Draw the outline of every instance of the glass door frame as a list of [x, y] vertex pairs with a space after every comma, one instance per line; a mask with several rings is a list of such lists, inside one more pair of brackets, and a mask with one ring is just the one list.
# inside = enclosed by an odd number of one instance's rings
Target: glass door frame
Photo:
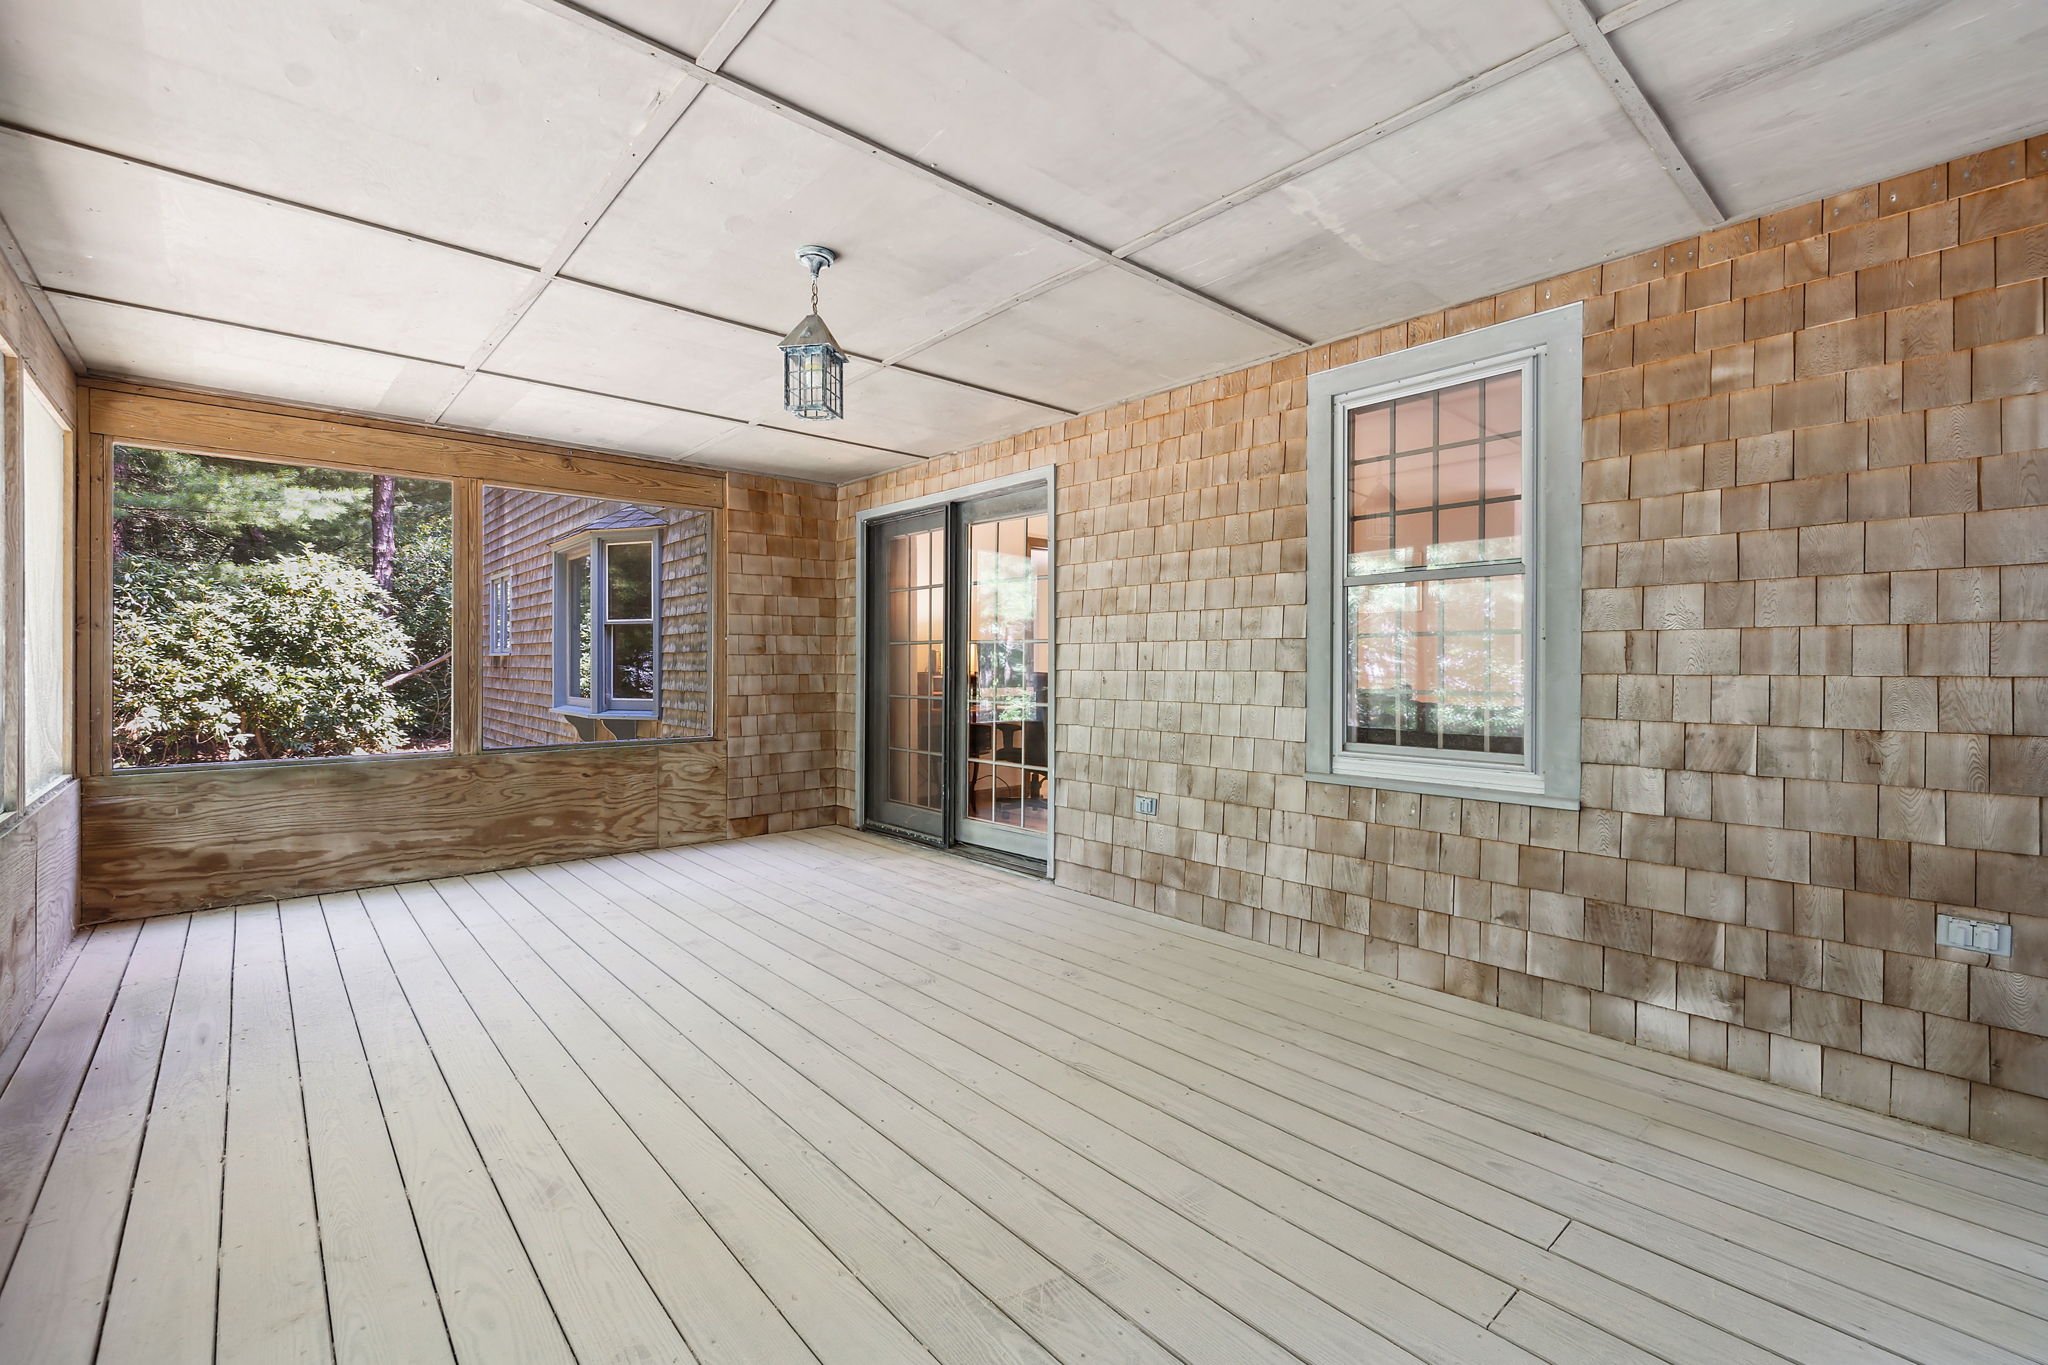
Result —
[[[874, 524], [942, 510], [947, 530], [948, 582], [947, 636], [949, 653], [967, 634], [965, 599], [952, 585], [963, 559], [958, 548], [962, 519], [957, 506], [1002, 494], [1042, 489], [1048, 532], [1047, 558], [1053, 608], [1048, 634], [1049, 648], [1056, 661], [1059, 640], [1058, 601], [1058, 530], [1055, 470], [1047, 467], [862, 510], [856, 519], [854, 770], [853, 813], [856, 827], [900, 834], [901, 827], [869, 818], [870, 755], [877, 740], [870, 723], [872, 670], [883, 661], [874, 658], [873, 575], [882, 568], [869, 562]], [[958, 747], [945, 765], [946, 792], [943, 846], [984, 856], [989, 850], [962, 842], [960, 826], [964, 818], [965, 676], [954, 659], [948, 657], [945, 711], [948, 743]], [[1046, 764], [1048, 799], [1042, 875], [1052, 877], [1057, 834], [1058, 752], [1057, 748], [1058, 680], [1056, 666], [1048, 671], [1046, 690]], [[1039, 859], [1023, 858], [1035, 867]]]

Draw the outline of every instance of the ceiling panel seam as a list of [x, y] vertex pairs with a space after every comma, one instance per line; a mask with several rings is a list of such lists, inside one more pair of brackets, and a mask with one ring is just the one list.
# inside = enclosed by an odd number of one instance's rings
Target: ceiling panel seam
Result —
[[1661, 165], [1691, 207], [1703, 220], [1703, 226], [1717, 226], [1730, 217], [1676, 143], [1675, 138], [1582, 0], [1551, 0], [1552, 6]]
[[[44, 289], [50, 297], [73, 299], [103, 306], [178, 318], [210, 325], [443, 369], [451, 368], [448, 363], [414, 355], [179, 310], [164, 308], [64, 289]], [[760, 423], [752, 423], [743, 418], [654, 400], [487, 369], [480, 371], [485, 376], [590, 397], [594, 397], [729, 423], [733, 430], [753, 426], [790, 435], [812, 436], [816, 434]], [[832, 444], [910, 459], [929, 459], [928, 455], [836, 437], [815, 436]], [[732, 435], [732, 429], [719, 434], [714, 440]]]
[[624, 24], [588, 10], [570, 0], [526, 0], [529, 4], [635, 43], [647, 52], [667, 58], [705, 83], [836, 142], [864, 151], [910, 172], [953, 195], [967, 199], [1032, 230], [1095, 258], [1098, 262], [1117, 268], [1296, 346], [1308, 346], [1308, 339], [1153, 269], [1115, 255], [1110, 249], [1072, 232], [925, 163], [820, 116], [783, 97], [716, 71]]
[[[477, 348], [433, 416], [437, 422], [455, 405], [470, 382], [556, 278], [632, 181], [689, 110], [707, 86], [681, 72], [662, 104], [629, 142], [612, 169], [528, 283]], [[739, 0], [709, 39], [701, 59], [707, 68], [715, 70], [751, 31], [774, 0]]]
[[1113, 254], [1124, 257], [1156, 245], [1207, 220], [1330, 163], [1573, 50], [1577, 43], [1569, 34], [1561, 35], [1384, 119], [1117, 247]]

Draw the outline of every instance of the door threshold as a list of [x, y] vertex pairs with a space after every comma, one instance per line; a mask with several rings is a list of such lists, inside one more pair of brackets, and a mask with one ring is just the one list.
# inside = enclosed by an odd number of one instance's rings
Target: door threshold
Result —
[[1005, 870], [1045, 880], [1051, 880], [1048, 861], [962, 843], [947, 844], [929, 837], [877, 822], [866, 822], [859, 827], [861, 831], [894, 839], [928, 850], [960, 857]]

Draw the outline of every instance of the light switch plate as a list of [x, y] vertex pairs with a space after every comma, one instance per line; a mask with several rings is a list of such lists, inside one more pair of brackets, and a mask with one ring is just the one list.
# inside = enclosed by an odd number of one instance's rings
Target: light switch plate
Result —
[[1937, 914], [1936, 944], [2000, 957], [2011, 956], [2012, 930], [2010, 924], [1967, 918], [1946, 914]]
[[1136, 814], [1143, 816], [1156, 816], [1158, 812], [1158, 798], [1154, 796], [1135, 796], [1134, 801], [1134, 810]]

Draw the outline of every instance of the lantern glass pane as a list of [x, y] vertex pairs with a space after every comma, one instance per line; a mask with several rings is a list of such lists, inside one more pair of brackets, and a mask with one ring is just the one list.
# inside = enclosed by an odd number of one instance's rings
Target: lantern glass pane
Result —
[[796, 416], [814, 419], [838, 418], [843, 415], [842, 375], [844, 358], [832, 347], [817, 345], [785, 348], [785, 407]]

